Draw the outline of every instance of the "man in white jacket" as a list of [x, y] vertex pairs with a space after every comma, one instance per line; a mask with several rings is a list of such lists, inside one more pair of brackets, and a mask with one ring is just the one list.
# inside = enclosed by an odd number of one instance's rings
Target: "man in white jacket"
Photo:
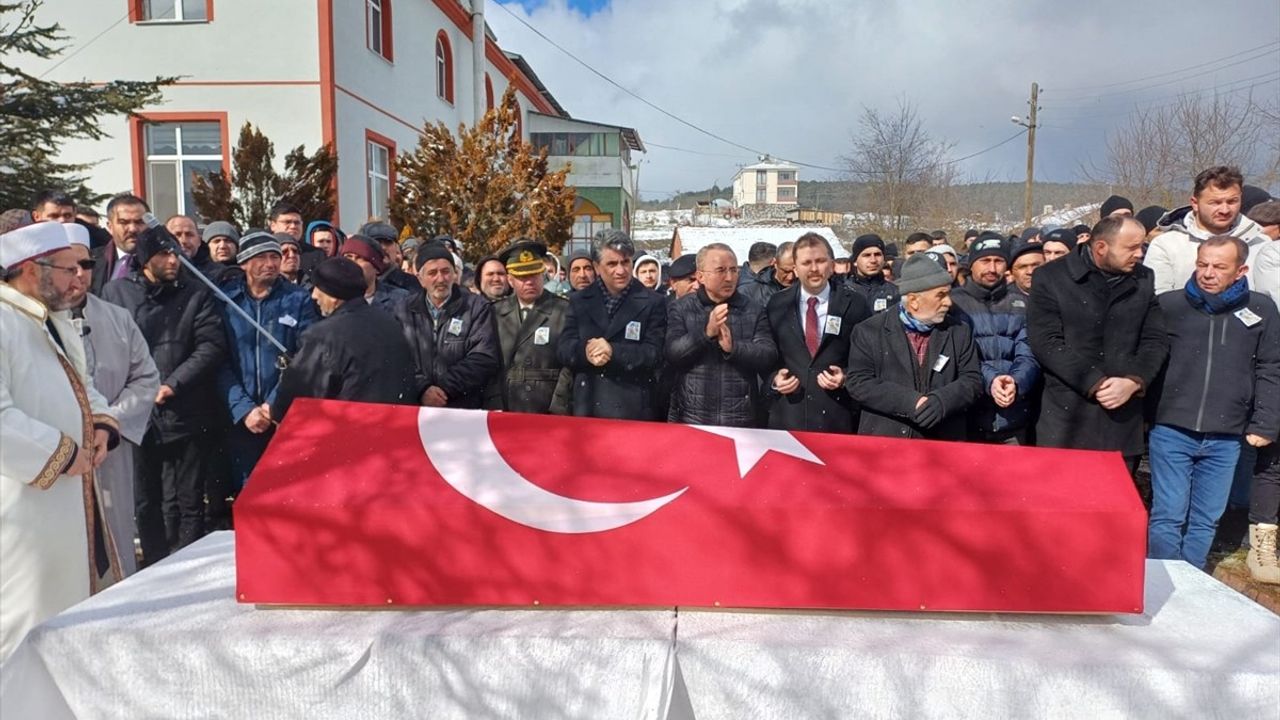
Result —
[[1268, 294], [1280, 306], [1280, 201], [1273, 200], [1256, 205], [1249, 211], [1248, 216], [1262, 227], [1262, 231], [1272, 240], [1258, 249], [1254, 258], [1253, 275], [1251, 279], [1254, 290]]
[[7, 268], [0, 290], [0, 461], [0, 664], [32, 627], [89, 596], [107, 570], [118, 578], [118, 569], [109, 554], [96, 552], [105, 537], [97, 529], [98, 515], [92, 477], [120, 436], [118, 426], [105, 399], [95, 390], [86, 371], [83, 345], [65, 310], [74, 291], [89, 280], [89, 268], [76, 262], [62, 224], [44, 221], [0, 236], [0, 264]]
[[[1244, 182], [1240, 170], [1227, 166], [1218, 166], [1204, 170], [1196, 176], [1190, 206], [1170, 211], [1160, 220], [1159, 228], [1165, 230], [1153, 239], [1146, 253], [1144, 264], [1154, 271], [1156, 294], [1182, 289], [1195, 271], [1197, 254], [1200, 243], [1214, 235], [1229, 235], [1244, 240], [1250, 248], [1249, 267], [1254, 268], [1256, 254], [1269, 240], [1259, 225], [1241, 214], [1240, 209]], [[1253, 283], [1255, 269], [1249, 276]]]

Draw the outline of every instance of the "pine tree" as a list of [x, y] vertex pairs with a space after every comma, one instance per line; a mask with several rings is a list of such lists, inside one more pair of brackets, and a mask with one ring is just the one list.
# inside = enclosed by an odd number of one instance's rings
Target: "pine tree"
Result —
[[299, 207], [305, 220], [332, 219], [335, 205], [333, 186], [338, 161], [327, 144], [309, 156], [301, 144], [285, 156], [285, 172], [282, 176], [274, 167], [275, 150], [273, 142], [249, 122], [245, 122], [232, 153], [232, 176], [228, 178], [223, 170], [194, 177], [192, 191], [197, 210], [205, 221], [230, 220], [243, 228], [266, 227], [270, 207], [279, 201], [287, 201]]
[[104, 118], [133, 113], [162, 99], [161, 88], [174, 82], [175, 77], [157, 77], [152, 81], [114, 81], [96, 85], [88, 82], [64, 83], [44, 80], [19, 68], [23, 58], [45, 60], [57, 57], [65, 50], [68, 39], [58, 24], [39, 25], [35, 17], [42, 4], [41, 0], [24, 0], [17, 3], [0, 3], [0, 112], [0, 147], [4, 147], [5, 159], [0, 165], [0, 208], [27, 207], [37, 193], [50, 189], [62, 189], [83, 204], [97, 204], [107, 197], [87, 187], [84, 174], [96, 163], [69, 163], [56, 160], [58, 146], [68, 140], [101, 140], [109, 134], [100, 127]]
[[497, 108], [488, 111], [478, 126], [470, 128], [460, 124], [456, 137], [443, 123], [425, 124], [416, 149], [399, 155], [396, 167], [396, 189], [391, 202], [391, 215], [396, 222], [410, 226], [422, 237], [449, 234], [461, 244], [465, 260], [472, 262], [497, 251], [519, 237], [528, 237], [544, 242], [555, 252], [572, 236], [574, 189], [565, 185], [569, 168], [549, 172], [546, 149], [537, 152], [520, 137], [518, 105], [511, 85]]

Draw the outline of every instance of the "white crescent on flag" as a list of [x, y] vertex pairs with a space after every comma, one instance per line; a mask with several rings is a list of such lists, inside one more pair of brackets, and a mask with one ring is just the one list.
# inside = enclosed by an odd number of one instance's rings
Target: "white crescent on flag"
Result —
[[637, 522], [674, 500], [686, 491], [687, 487], [664, 496], [642, 501], [615, 503], [582, 500], [559, 495], [533, 484], [508, 464], [494, 444], [488, 426], [489, 411], [452, 410], [424, 407], [418, 413], [419, 434], [429, 460], [446, 483], [467, 498], [509, 520], [536, 529], [554, 533], [575, 534], [609, 531]]

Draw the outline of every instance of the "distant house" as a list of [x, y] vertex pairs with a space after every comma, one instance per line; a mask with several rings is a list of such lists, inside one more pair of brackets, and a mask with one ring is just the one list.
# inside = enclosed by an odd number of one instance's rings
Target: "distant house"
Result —
[[569, 165], [568, 184], [575, 188], [577, 195], [574, 211], [575, 220], [571, 239], [565, 251], [588, 247], [594, 234], [601, 229], [614, 228], [630, 232], [633, 211], [636, 205], [636, 169], [631, 160], [631, 152], [646, 152], [636, 129], [529, 111], [527, 123], [530, 141], [536, 149], [547, 148], [550, 168], [557, 170]]
[[676, 258], [683, 254], [692, 253], [711, 243], [723, 243], [732, 248], [739, 262], [745, 262], [750, 247], [757, 242], [767, 242], [776, 246], [786, 242], [793, 242], [808, 232], [815, 232], [828, 240], [838, 256], [847, 253], [848, 248], [841, 243], [831, 228], [824, 226], [748, 227], [710, 227], [680, 226], [673, 231], [670, 244], [670, 257]]
[[778, 205], [795, 206], [798, 202], [798, 166], [776, 161], [766, 155], [756, 164], [740, 168], [733, 178], [733, 202], [736, 207], [751, 205]]
[[796, 224], [842, 225], [844, 221], [843, 213], [827, 211], [810, 208], [797, 208], [790, 209], [786, 213], [787, 221]]

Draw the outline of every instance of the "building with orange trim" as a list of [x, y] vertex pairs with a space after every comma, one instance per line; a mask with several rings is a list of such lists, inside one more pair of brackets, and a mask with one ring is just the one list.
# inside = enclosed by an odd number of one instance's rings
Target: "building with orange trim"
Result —
[[423, 124], [440, 121], [451, 127], [473, 122], [474, 93], [499, 97], [514, 83], [527, 135], [529, 111], [552, 117], [568, 117], [548, 90], [498, 45], [491, 31], [486, 34], [484, 87], [473, 82], [470, 3], [465, 0], [272, 0], [268, 3], [225, 0], [62, 0], [44, 5], [37, 20], [59, 23], [71, 41], [63, 55], [23, 68], [51, 80], [100, 82], [168, 76], [181, 78], [164, 92], [163, 101], [131, 118], [109, 118], [104, 125], [109, 137], [99, 141], [72, 141], [62, 145], [62, 161], [95, 164], [88, 173], [90, 188], [103, 193], [130, 191], [147, 198], [158, 216], [195, 212], [190, 199], [190, 174], [230, 166], [230, 152], [242, 125], [250, 121], [274, 142], [278, 165], [289, 150], [302, 144], [308, 152], [331, 142], [339, 155], [337, 220], [349, 229], [386, 214], [385, 205], [394, 189], [394, 153], [414, 147]]

